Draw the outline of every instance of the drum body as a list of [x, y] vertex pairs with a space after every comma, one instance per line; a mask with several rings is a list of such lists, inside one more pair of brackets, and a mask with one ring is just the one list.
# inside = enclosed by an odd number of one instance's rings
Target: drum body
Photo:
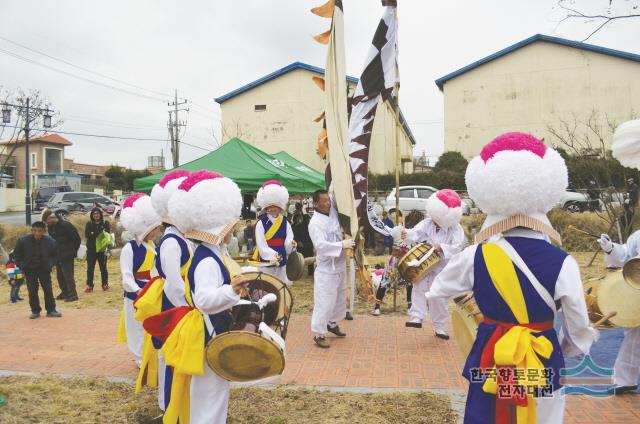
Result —
[[398, 264], [398, 271], [404, 280], [411, 284], [415, 284], [421, 281], [441, 260], [437, 253], [433, 250], [431, 246], [425, 243], [419, 243], [410, 249], [400, 260]]
[[606, 316], [610, 316], [606, 322], [598, 326], [605, 327], [616, 327], [631, 328], [640, 327], [640, 289], [635, 288], [625, 280], [622, 270], [615, 270], [607, 272], [604, 276], [597, 279], [590, 280], [585, 283], [585, 296], [590, 320], [594, 323]]
[[467, 357], [476, 338], [478, 326], [484, 318], [477, 305], [472, 292], [454, 298], [455, 306], [451, 312], [451, 321], [454, 334], [460, 350], [463, 357]]
[[[205, 355], [208, 366], [221, 377], [227, 380], [237, 382], [249, 382], [277, 376], [283, 374], [285, 363], [285, 349], [284, 344], [293, 302], [291, 292], [285, 284], [274, 276], [260, 272], [243, 273], [248, 280], [248, 294], [243, 299], [245, 304], [235, 305], [231, 311], [233, 322], [230, 331], [217, 335], [206, 345]], [[269, 304], [261, 310], [256, 304], [247, 302], [256, 302], [269, 293], [275, 294], [277, 300]]]

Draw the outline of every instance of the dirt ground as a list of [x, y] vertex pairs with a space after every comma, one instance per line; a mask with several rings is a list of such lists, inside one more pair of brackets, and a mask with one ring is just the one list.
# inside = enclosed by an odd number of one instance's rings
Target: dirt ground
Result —
[[[93, 293], [83, 293], [86, 286], [86, 261], [76, 260], [75, 275], [79, 298], [77, 302], [66, 303], [62, 302], [63, 306], [84, 309], [118, 309], [122, 307], [123, 292], [121, 283], [118, 258], [109, 258], [108, 265], [110, 290], [104, 293], [100, 286], [99, 271], [96, 266], [96, 274], [94, 278], [95, 289]], [[299, 314], [311, 314], [313, 307], [313, 278], [305, 275], [303, 279], [294, 282], [292, 289], [294, 301], [293, 312]], [[571, 254], [576, 258], [581, 268], [583, 279], [585, 280], [599, 276], [604, 272], [605, 266], [603, 254], [599, 253], [591, 267], [587, 266], [593, 254], [589, 252], [575, 252]], [[399, 289], [397, 293], [397, 310], [393, 313], [393, 290], [388, 291], [382, 306], [382, 314], [405, 314], [407, 309], [406, 304], [406, 289]], [[0, 306], [9, 304], [9, 289], [3, 267], [0, 282]], [[355, 314], [365, 314], [370, 312], [372, 305], [358, 297], [355, 304]], [[27, 289], [25, 284], [21, 289], [21, 294], [26, 300], [12, 307], [23, 307], [28, 313]], [[52, 276], [54, 296], [60, 292], [54, 270]], [[384, 261], [384, 257], [369, 257], [369, 263], [373, 264]]]
[[[316, 423], [326, 424], [333, 423], [433, 423], [444, 424], [456, 422], [456, 415], [451, 409], [449, 399], [427, 393], [358, 394], [278, 388], [274, 389], [242, 388], [232, 390], [229, 408], [229, 423], [273, 424]], [[7, 397], [7, 404], [0, 407], [0, 421], [4, 424], [44, 423], [51, 424], [116, 423], [161, 423], [160, 412], [156, 405], [156, 392], [147, 388], [139, 395], [133, 395], [133, 387], [126, 383], [116, 383], [96, 378], [83, 378], [63, 379], [49, 376], [27, 377], [0, 377], [0, 394]]]

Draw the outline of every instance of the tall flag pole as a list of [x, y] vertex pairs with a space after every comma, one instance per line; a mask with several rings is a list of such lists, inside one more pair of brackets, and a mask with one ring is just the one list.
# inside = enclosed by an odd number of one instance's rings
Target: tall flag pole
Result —
[[362, 73], [353, 98], [349, 129], [349, 158], [353, 176], [354, 194], [360, 227], [369, 226], [386, 237], [390, 235], [390, 229], [383, 224], [374, 212], [372, 207], [368, 201], [368, 164], [370, 143], [377, 106], [379, 101], [389, 101], [397, 115], [400, 108], [396, 108], [399, 85], [397, 36], [398, 28], [396, 11], [397, 7], [397, 0], [382, 0], [384, 11], [373, 38]]
[[[348, 134], [348, 125], [347, 90], [344, 39], [344, 20], [342, 0], [330, 0], [322, 6], [312, 9], [312, 13], [319, 16], [332, 19], [330, 30], [314, 37], [319, 43], [328, 45], [324, 79], [314, 76], [314, 82], [325, 91], [325, 108], [323, 116], [319, 117], [318, 121], [324, 119], [324, 125], [319, 137], [319, 151], [324, 151], [329, 160], [327, 184], [332, 192], [342, 230], [348, 237], [356, 238], [358, 227], [358, 222], [348, 154], [349, 139]], [[353, 311], [355, 292], [355, 272], [353, 256], [350, 262], [350, 311]]]

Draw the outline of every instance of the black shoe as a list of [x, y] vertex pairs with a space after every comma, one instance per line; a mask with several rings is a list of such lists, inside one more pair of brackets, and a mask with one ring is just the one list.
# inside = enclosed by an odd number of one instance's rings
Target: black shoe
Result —
[[52, 311], [47, 313], [46, 317], [53, 317], [57, 318], [58, 317], [62, 317], [62, 314], [59, 312], [55, 310]]
[[450, 338], [450, 336], [445, 332], [437, 332], [436, 330], [435, 335], [436, 337], [445, 340], [449, 340]]
[[354, 319], [351, 313], [352, 312], [347, 312], [345, 318], [345, 319], [350, 321]]
[[76, 296], [72, 296], [74, 297], [69, 297], [63, 300], [66, 302], [72, 302], [77, 301], [80, 299]]
[[15, 298], [19, 301], [23, 301], [25, 299], [23, 298], [18, 296]]
[[406, 322], [405, 325], [405, 327], [416, 328], [422, 328], [422, 323], [420, 322]]
[[346, 337], [346, 333], [344, 333], [340, 331], [339, 326], [331, 327], [328, 324], [327, 326], [327, 330], [338, 337]]
[[407, 309], [411, 309], [412, 305], [411, 301], [410, 303], [409, 301], [407, 304]]
[[40, 317], [40, 312], [33, 312], [29, 317], [29, 319], [36, 319]]
[[63, 293], [60, 293], [56, 298], [56, 300], [65, 300], [67, 297], [67, 295]]
[[638, 389], [638, 385], [633, 385], [635, 386], [621, 386], [614, 388], [614, 391], [615, 395], [620, 395], [629, 392], [634, 391]]

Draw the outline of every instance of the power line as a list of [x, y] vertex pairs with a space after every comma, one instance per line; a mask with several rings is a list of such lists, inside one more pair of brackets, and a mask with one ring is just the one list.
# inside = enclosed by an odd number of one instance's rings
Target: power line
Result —
[[123, 125], [104, 123], [92, 120], [78, 118], [68, 117], [63, 117], [61, 118], [65, 121], [72, 121], [77, 122], [88, 123], [94, 125], [105, 126], [117, 128], [121, 128], [137, 130], [152, 131], [165, 131], [165, 129], [161, 127], [139, 127], [127, 125]]
[[71, 73], [36, 61], [6, 50], [0, 48], [0, 52], [26, 62], [40, 66], [48, 69], [68, 76], [74, 78], [100, 86], [131, 95], [151, 100], [164, 102], [165, 100], [161, 98], [138, 93], [97, 81]]
[[164, 96], [170, 96], [170, 94], [164, 93], [157, 91], [149, 89], [115, 78], [109, 76], [99, 72], [93, 71], [84, 67], [74, 64], [66, 60], [58, 58], [27, 46], [11, 40], [4, 37], [0, 35], [0, 39], [1, 39], [12, 44], [54, 60], [65, 64], [81, 70], [85, 72], [99, 76], [106, 79], [145, 91], [159, 95]]
[[[72, 132], [68, 131], [61, 131], [49, 129], [41, 128], [32, 128], [33, 131], [42, 131], [46, 133], [54, 133], [58, 134], [71, 135], [91, 137], [99, 138], [112, 139], [127, 140], [140, 141], [156, 141], [165, 142], [166, 139], [147, 138], [135, 137], [126, 137], [106, 135], [85, 133]], [[4, 125], [4, 127], [15, 128], [23, 128], [18, 126]]]

